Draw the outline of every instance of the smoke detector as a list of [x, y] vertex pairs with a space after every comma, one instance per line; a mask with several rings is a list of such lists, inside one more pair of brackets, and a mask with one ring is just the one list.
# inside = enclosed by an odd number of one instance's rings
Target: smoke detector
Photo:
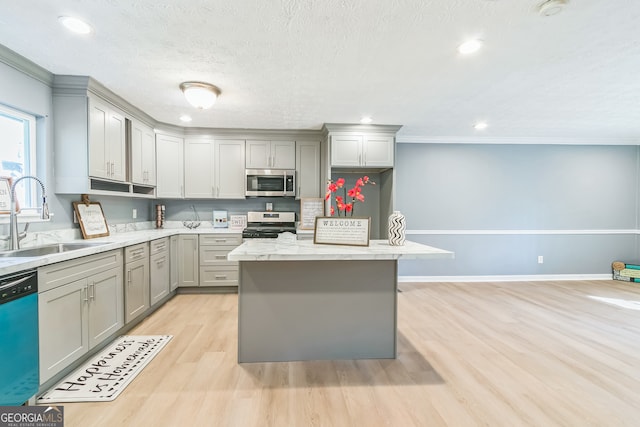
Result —
[[568, 3], [568, 0], [547, 0], [538, 7], [539, 14], [544, 17], [549, 16], [555, 15], [561, 12], [566, 4]]

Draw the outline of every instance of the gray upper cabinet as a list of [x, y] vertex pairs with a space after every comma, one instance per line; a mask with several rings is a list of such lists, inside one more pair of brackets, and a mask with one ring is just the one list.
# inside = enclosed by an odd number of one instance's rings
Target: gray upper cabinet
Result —
[[131, 120], [130, 137], [131, 154], [130, 159], [131, 180], [133, 184], [152, 186], [156, 186], [156, 159], [155, 136], [153, 129], [137, 120]]
[[184, 139], [178, 137], [164, 134], [156, 134], [156, 165], [157, 177], [156, 194], [158, 198], [180, 198], [184, 197], [183, 154]]
[[131, 130], [140, 130], [138, 119], [153, 124], [154, 120], [122, 99], [94, 80], [85, 76], [67, 76], [55, 75], [53, 83], [53, 144], [55, 176], [55, 192], [61, 194], [103, 194], [145, 197], [153, 197], [154, 173], [153, 134], [147, 126], [142, 133], [131, 134]]
[[321, 153], [320, 145], [320, 141], [296, 141], [296, 181], [297, 187], [296, 198], [316, 198], [321, 196], [321, 173], [320, 169], [321, 163], [320, 157]]
[[209, 138], [199, 139], [186, 138], [184, 142], [184, 198], [214, 198], [216, 192], [214, 178], [214, 140]]
[[296, 154], [295, 149], [295, 141], [283, 141], [247, 140], [246, 145], [246, 168], [251, 169], [287, 169], [291, 170], [295, 169]]
[[186, 138], [184, 148], [184, 180], [184, 198], [198, 198], [241, 199], [245, 198], [244, 184], [245, 160], [245, 140], [214, 139], [210, 138]]
[[126, 127], [124, 114], [118, 109], [94, 96], [89, 96], [89, 176], [124, 182], [126, 178]]
[[386, 135], [366, 134], [350, 134], [348, 135], [335, 135], [331, 136], [331, 167], [394, 167], [394, 137]]
[[226, 199], [245, 199], [245, 140], [215, 140], [214, 145], [214, 161], [215, 187], [216, 189], [215, 198]]

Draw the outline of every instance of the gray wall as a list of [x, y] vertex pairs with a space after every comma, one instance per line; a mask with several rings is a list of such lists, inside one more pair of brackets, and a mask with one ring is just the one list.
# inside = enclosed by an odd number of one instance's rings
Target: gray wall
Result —
[[[637, 226], [638, 146], [415, 144], [399, 144], [397, 148], [396, 169], [396, 207], [407, 217], [408, 239], [455, 251], [457, 259], [442, 261], [402, 261], [399, 274], [413, 276], [451, 276], [557, 274], [607, 274], [613, 260], [632, 260], [638, 257]], [[536, 258], [544, 255], [544, 263], [539, 265]]]

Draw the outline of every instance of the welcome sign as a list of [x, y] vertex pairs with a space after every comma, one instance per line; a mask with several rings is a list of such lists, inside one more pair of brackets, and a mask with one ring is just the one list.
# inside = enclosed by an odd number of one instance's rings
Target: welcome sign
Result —
[[314, 237], [314, 244], [321, 244], [348, 245], [359, 246], [369, 246], [370, 228], [370, 217], [316, 217]]

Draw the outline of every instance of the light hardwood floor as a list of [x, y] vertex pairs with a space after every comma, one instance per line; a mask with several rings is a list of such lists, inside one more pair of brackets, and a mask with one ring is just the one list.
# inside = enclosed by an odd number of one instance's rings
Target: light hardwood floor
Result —
[[563, 282], [443, 283], [402, 284], [398, 299], [399, 354], [396, 360], [358, 360], [281, 363], [237, 364], [237, 295], [178, 295], [133, 330], [131, 334], [171, 334], [175, 337], [114, 402], [65, 404], [65, 426], [486, 426], [640, 426], [640, 312], [590, 299], [588, 295], [640, 301], [640, 284], [606, 281], [567, 281]]

